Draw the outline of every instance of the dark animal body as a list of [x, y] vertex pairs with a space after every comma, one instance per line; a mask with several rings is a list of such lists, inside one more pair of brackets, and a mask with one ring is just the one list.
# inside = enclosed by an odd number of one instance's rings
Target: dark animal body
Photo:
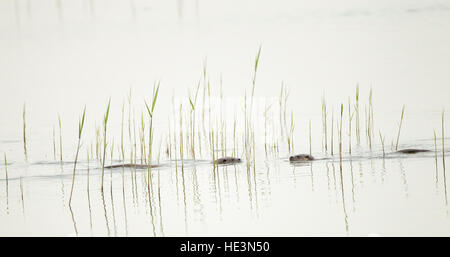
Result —
[[224, 157], [220, 158], [214, 161], [214, 164], [229, 164], [240, 163], [241, 161], [241, 159], [240, 158], [228, 157]]
[[422, 149], [403, 149], [396, 152], [399, 152], [397, 153], [409, 154], [413, 154], [425, 152], [430, 152], [430, 150]]
[[300, 154], [292, 156], [289, 159], [289, 161], [293, 162], [304, 161], [310, 161], [314, 160], [314, 157], [308, 154]]

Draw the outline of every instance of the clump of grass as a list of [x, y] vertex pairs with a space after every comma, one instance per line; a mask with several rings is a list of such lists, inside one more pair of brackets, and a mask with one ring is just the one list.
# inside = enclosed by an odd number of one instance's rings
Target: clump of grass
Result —
[[23, 122], [23, 138], [24, 150], [25, 160], [29, 159], [28, 158], [27, 150], [27, 146], [26, 129], [26, 105], [24, 102], [23, 109], [23, 116], [22, 114]]
[[102, 176], [101, 189], [103, 193], [104, 183], [104, 169], [106, 156], [107, 140], [107, 125], [109, 117], [110, 107], [111, 99], [109, 99], [107, 107], [103, 120], [103, 133], [104, 131], [103, 140], [103, 149], [102, 168]]
[[73, 174], [72, 179], [72, 183], [70, 196], [69, 201], [69, 207], [71, 206], [72, 194], [73, 194], [74, 184], [76, 172], [76, 168], [79, 151], [81, 147], [81, 139], [82, 133], [84, 126], [85, 116], [86, 108], [84, 108], [83, 113], [78, 125], [78, 140], [76, 154], [74, 164]]
[[395, 150], [397, 151], [398, 149], [399, 140], [400, 136], [401, 129], [404, 117], [405, 107], [404, 105], [403, 105], [401, 113], [401, 117], [399, 126], [398, 131], [397, 137]]

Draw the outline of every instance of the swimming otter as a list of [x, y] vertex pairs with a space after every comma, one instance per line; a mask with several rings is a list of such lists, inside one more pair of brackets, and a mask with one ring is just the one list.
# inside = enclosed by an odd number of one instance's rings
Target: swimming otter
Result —
[[[120, 164], [107, 166], [103, 167], [106, 169], [121, 168], [123, 168], [121, 167], [128, 168], [145, 169], [149, 167], [149, 165], [147, 164], [133, 164], [127, 163], [129, 164]], [[157, 165], [151, 165], [151, 168], [155, 168], [159, 166]]]
[[289, 161], [293, 162], [302, 161], [310, 161], [314, 160], [314, 157], [308, 154], [300, 154], [292, 156], [289, 159]]
[[[131, 168], [142, 169], [146, 169], [148, 168], [148, 164], [132, 164], [129, 163], [125, 164], [120, 164], [107, 166], [103, 167], [106, 169], [122, 168]], [[223, 157], [218, 159], [213, 163], [216, 164], [231, 164], [240, 163], [241, 161], [241, 159], [240, 158], [228, 157]], [[155, 168], [160, 167], [159, 165], [151, 165], [151, 168]]]
[[397, 153], [410, 154], [414, 154], [424, 152], [430, 152], [430, 150], [422, 149], [403, 149], [396, 152], [399, 152]]
[[224, 157], [220, 158], [214, 161], [214, 164], [229, 164], [240, 163], [241, 161], [241, 159], [240, 158], [230, 157]]

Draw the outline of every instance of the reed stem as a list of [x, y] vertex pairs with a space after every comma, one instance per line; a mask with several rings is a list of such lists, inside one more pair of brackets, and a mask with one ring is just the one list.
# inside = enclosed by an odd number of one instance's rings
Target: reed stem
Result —
[[360, 122], [359, 105], [359, 84], [358, 86], [357, 84], [355, 97], [356, 101], [355, 107], [356, 117], [356, 130], [357, 144], [360, 145]]
[[396, 145], [395, 149], [397, 152], [398, 148], [399, 141], [401, 129], [404, 117], [405, 106], [403, 105], [402, 109], [400, 122], [397, 136]]
[[323, 95], [322, 100], [322, 113], [323, 131], [323, 142], [325, 150], [326, 154], [328, 150], [327, 142], [328, 140], [327, 133], [327, 110], [325, 98]]
[[349, 130], [348, 134], [349, 138], [349, 153], [351, 156], [352, 152], [352, 122], [354, 114], [354, 111], [352, 114], [351, 109], [351, 101], [349, 96], [348, 103], [348, 113], [349, 117], [348, 120]]
[[8, 184], [8, 172], [7, 167], [8, 163], [7, 165], [7, 160], [6, 153], [4, 153], [4, 158], [5, 170], [5, 174], [6, 184]]
[[148, 185], [149, 195], [150, 193], [151, 178], [152, 158], [152, 150], [154, 134], [153, 129], [153, 123], [154, 111], [159, 91], [160, 84], [159, 80], [157, 84], [155, 82], [153, 89], [153, 95], [151, 104], [150, 108], [146, 101], [145, 103], [150, 121], [149, 129], [148, 156], [148, 179], [149, 187]]
[[107, 123], [108, 123], [110, 107], [111, 99], [109, 99], [105, 115], [104, 114], [103, 125], [103, 129], [104, 134], [103, 143], [103, 150], [102, 169], [102, 173], [101, 190], [103, 193], [104, 183], [104, 171], [106, 155], [107, 139]]
[[24, 152], [26, 162], [28, 159], [27, 150], [27, 146], [26, 129], [26, 105], [24, 102], [23, 109], [23, 136]]
[[333, 157], [334, 153], [334, 107], [332, 111], [331, 130], [331, 143], [330, 147], [331, 149], [331, 154]]
[[342, 173], [342, 128], [343, 118], [343, 114], [344, 108], [342, 103], [341, 105], [340, 112], [340, 116], [339, 133], [339, 151], [340, 165], [340, 169]]
[[56, 146], [55, 133], [55, 129], [53, 125], [52, 130], [52, 135], [53, 141], [52, 139], [53, 145], [53, 149], [54, 159], [56, 162]]
[[74, 165], [72, 180], [71, 191], [69, 201], [69, 207], [71, 207], [71, 204], [74, 186], [76, 172], [76, 168], [78, 157], [79, 151], [81, 147], [81, 138], [84, 125], [86, 106], [83, 111], [82, 117], [79, 121], [78, 128], [78, 140], [76, 154], [75, 158]]
[[445, 140], [444, 127], [445, 111], [444, 109], [442, 112], [442, 152], [443, 164], [443, 168], [445, 174]]
[[385, 142], [384, 144], [385, 140], [383, 136], [382, 137], [381, 131], [379, 131], [379, 135], [382, 146], [382, 150], [383, 158], [385, 158]]
[[309, 120], [309, 153], [312, 157], [312, 140], [311, 125], [311, 120]]
[[60, 162], [64, 161], [63, 160], [63, 152], [62, 148], [63, 150], [62, 141], [62, 127], [60, 115], [58, 113], [58, 118], [59, 134], [59, 140], [60, 156]]

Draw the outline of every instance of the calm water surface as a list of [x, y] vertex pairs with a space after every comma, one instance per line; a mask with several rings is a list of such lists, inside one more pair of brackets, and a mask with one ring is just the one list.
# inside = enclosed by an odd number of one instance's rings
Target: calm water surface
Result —
[[[450, 223], [446, 175], [443, 168], [441, 114], [443, 108], [449, 110], [450, 82], [450, 5], [445, 1], [313, 1], [182, 1], [129, 1], [9, 0], [0, 2], [0, 151], [7, 156], [8, 182], [4, 164], [0, 168], [0, 235], [158, 236], [217, 235], [450, 235]], [[119, 152], [122, 124], [124, 128], [125, 161], [130, 163], [133, 150], [139, 163], [141, 158], [139, 141], [142, 116], [148, 138], [148, 121], [144, 101], [150, 102], [153, 85], [156, 80], [162, 80], [155, 116], [154, 164], [159, 161], [161, 167], [152, 169], [149, 183], [147, 170], [123, 169], [105, 170], [105, 190], [101, 191], [101, 163], [96, 157], [96, 129], [101, 128], [101, 122], [109, 97], [112, 103], [108, 134], [107, 164], [122, 162]], [[252, 121], [255, 131], [255, 165], [247, 169], [242, 142], [244, 127], [244, 95], [250, 96], [254, 61], [259, 45], [262, 49], [256, 82]], [[190, 107], [188, 95], [194, 95], [200, 82], [196, 115], [195, 161], [186, 148], [182, 167], [179, 150], [181, 129], [187, 148]], [[219, 156], [231, 155], [236, 149], [244, 163], [213, 169], [208, 133], [212, 127], [224, 141], [217, 146]], [[76, 146], [78, 118], [85, 105], [87, 109], [86, 126], [77, 171], [72, 207], [68, 206]], [[348, 105], [349, 97], [353, 108], [357, 83], [361, 88], [360, 102], [361, 144], [357, 144], [354, 118], [352, 124], [352, 154], [349, 153]], [[328, 103], [328, 148], [331, 142], [331, 118], [333, 114], [334, 155], [324, 150], [321, 111], [322, 95]], [[398, 148], [425, 148], [433, 152], [405, 156], [393, 153], [403, 104], [406, 109]], [[312, 125], [312, 152], [317, 161], [298, 165], [289, 164], [288, 158], [291, 153], [309, 153], [309, 121]], [[339, 162], [336, 124], [340, 103], [344, 103], [342, 170]], [[373, 141], [371, 147], [365, 135], [369, 89], [373, 89]], [[279, 100], [281, 84], [290, 91], [286, 104], [286, 124]], [[286, 133], [291, 123], [291, 112], [294, 125], [293, 139], [294, 151], [288, 152]], [[27, 161], [24, 156], [22, 113], [25, 102], [26, 108]], [[60, 162], [58, 113], [62, 122], [62, 162]], [[385, 136], [386, 158], [383, 157], [379, 134]], [[437, 132], [438, 152], [435, 156], [433, 129]], [[278, 149], [265, 150], [264, 144], [278, 144]], [[234, 147], [233, 131], [235, 119], [237, 148]], [[183, 125], [180, 130], [180, 104], [182, 108]], [[205, 89], [210, 81], [211, 99]], [[109, 151], [114, 140], [112, 161]]]

